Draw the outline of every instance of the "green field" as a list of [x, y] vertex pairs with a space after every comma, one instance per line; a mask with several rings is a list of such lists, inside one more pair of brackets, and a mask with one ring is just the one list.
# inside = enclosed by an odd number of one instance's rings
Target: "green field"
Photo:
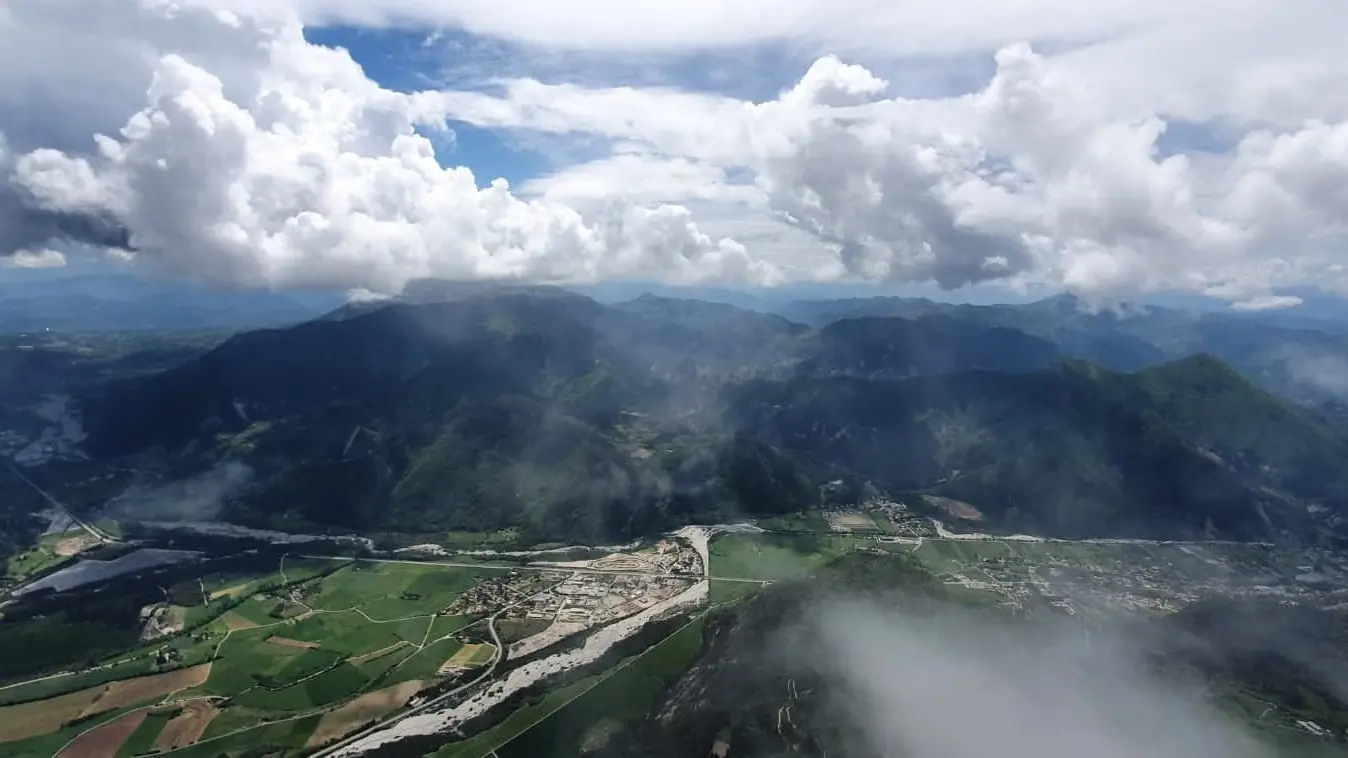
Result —
[[498, 746], [527, 731], [544, 718], [585, 691], [600, 679], [599, 674], [583, 678], [571, 684], [549, 692], [534, 702], [517, 708], [500, 723], [468, 739], [445, 746], [434, 754], [435, 758], [481, 758]]
[[912, 553], [922, 564], [936, 574], [941, 574], [958, 571], [971, 565], [975, 565], [988, 558], [1006, 558], [1016, 555], [1020, 545], [1013, 547], [1008, 543], [988, 541], [964, 541], [933, 539], [927, 539]]
[[221, 756], [264, 755], [272, 754], [267, 750], [261, 750], [262, 745], [272, 749], [297, 749], [303, 746], [316, 727], [322, 715], [316, 714], [251, 726], [244, 731], [234, 731], [213, 734], [209, 729], [203, 739], [192, 746], [164, 754], [180, 758], [217, 758]]
[[709, 584], [709, 601], [713, 604], [734, 602], [744, 597], [758, 592], [764, 585], [750, 582], [719, 580], [713, 577]]
[[67, 743], [86, 730], [112, 721], [133, 709], [118, 709], [97, 716], [81, 723], [65, 727], [54, 732], [19, 741], [0, 743], [0, 756], [7, 758], [52, 758]]
[[701, 651], [707, 615], [703, 615], [610, 672], [592, 687], [530, 728], [494, 749], [498, 758], [569, 758], [592, 750], [624, 723], [645, 718], [656, 705], [661, 695], [693, 662]]
[[117, 758], [127, 758], [152, 753], [154, 742], [166, 724], [177, 714], [176, 710], [152, 711], [137, 729], [127, 740], [117, 754]]
[[716, 537], [709, 546], [711, 576], [767, 580], [779, 580], [801, 578], [809, 575], [822, 564], [863, 544], [863, 538], [812, 534], [786, 535], [770, 534], [729, 534]]
[[35, 545], [20, 553], [10, 556], [6, 562], [4, 575], [15, 582], [22, 582], [35, 575], [51, 570], [73, 560], [73, 556], [61, 556], [56, 554], [56, 546], [61, 540], [78, 536], [81, 531], [70, 531], [59, 534], [43, 535]]
[[88, 671], [50, 678], [15, 686], [8, 686], [0, 690], [0, 706], [50, 697], [108, 682], [149, 673], [153, 670], [152, 661], [147, 658], [140, 658], [111, 668], [94, 671]]

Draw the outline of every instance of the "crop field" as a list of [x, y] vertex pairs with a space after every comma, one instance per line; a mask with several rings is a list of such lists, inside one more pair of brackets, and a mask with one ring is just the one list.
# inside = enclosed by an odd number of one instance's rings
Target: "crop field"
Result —
[[[419, 689], [436, 681], [441, 664], [457, 655], [467, 667], [484, 665], [495, 654], [492, 645], [465, 646], [453, 636], [481, 619], [473, 617], [439, 615], [483, 575], [499, 575], [499, 571], [427, 565], [290, 559], [270, 575], [213, 575], [174, 586], [172, 613], [187, 623], [186, 631], [110, 656], [106, 667], [15, 684], [0, 690], [0, 755], [51, 755], [64, 746], [63, 756], [128, 756], [168, 751], [176, 755], [214, 757], [264, 746], [298, 750], [312, 739], [326, 741], [405, 704]], [[155, 659], [174, 670], [156, 673]]]
[[66, 675], [46, 678], [27, 684], [8, 686], [0, 690], [0, 706], [38, 700], [93, 687], [94, 686], [154, 672], [153, 661], [141, 658], [103, 669], [78, 672], [72, 672]]
[[406, 704], [424, 683], [419, 680], [410, 680], [376, 691], [367, 693], [324, 715], [308, 742], [309, 746], [318, 746], [334, 740], [379, 717]]
[[466, 644], [457, 651], [443, 664], [442, 669], [447, 672], [460, 669], [470, 668], [487, 664], [494, 657], [496, 649], [492, 644]]
[[175, 718], [178, 710], [171, 708], [138, 711], [144, 715], [137, 728], [128, 736], [117, 752], [118, 755], [131, 756], [142, 755], [154, 751], [156, 742], [161, 732], [167, 724]]
[[202, 699], [184, 704], [183, 709], [166, 722], [155, 734], [152, 749], [159, 751], [175, 749], [193, 744], [200, 738], [220, 711], [212, 700]]
[[199, 685], [211, 668], [207, 665], [98, 685], [55, 697], [0, 707], [0, 743], [21, 740], [57, 730], [69, 723], [163, 697], [177, 691]]
[[123, 745], [138, 729], [146, 719], [148, 714], [145, 710], [138, 710], [124, 715], [108, 723], [103, 724], [81, 734], [57, 754], [57, 758], [99, 758], [116, 755]]
[[0, 709], [0, 744], [21, 740], [57, 730], [67, 723], [79, 718], [101, 695], [104, 688], [100, 686], [44, 700], [8, 706]]

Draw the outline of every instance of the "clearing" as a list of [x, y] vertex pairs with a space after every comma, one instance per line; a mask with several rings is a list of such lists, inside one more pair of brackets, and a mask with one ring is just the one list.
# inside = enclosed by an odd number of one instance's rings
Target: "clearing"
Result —
[[306, 747], [315, 747], [346, 735], [362, 725], [396, 709], [403, 707], [423, 686], [422, 680], [410, 680], [383, 689], [368, 693], [324, 715], [308, 742]]
[[54, 549], [55, 555], [62, 557], [74, 556], [101, 543], [98, 539], [83, 531], [76, 535], [62, 539], [55, 544]]
[[193, 744], [200, 738], [215, 717], [221, 712], [211, 699], [200, 699], [184, 703], [182, 712], [167, 723], [154, 741], [154, 750], [159, 751], [173, 750]]
[[122, 716], [82, 734], [57, 754], [59, 758], [113, 758], [122, 746], [148, 716], [148, 711], [143, 709]]

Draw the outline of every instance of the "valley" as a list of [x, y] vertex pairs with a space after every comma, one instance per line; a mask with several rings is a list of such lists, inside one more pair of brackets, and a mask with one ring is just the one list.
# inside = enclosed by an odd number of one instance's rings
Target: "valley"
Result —
[[[1152, 355], [1162, 362], [1123, 366], [1105, 360], [1113, 347], [1145, 341], [1146, 323], [1054, 311], [1050, 330], [1041, 307], [887, 315], [888, 300], [813, 326], [720, 305], [649, 297], [610, 306], [553, 288], [489, 288], [452, 297], [345, 309], [300, 325], [222, 337], [168, 338], [158, 357], [138, 358], [121, 337], [45, 338], [43, 353], [13, 349], [51, 392], [17, 381], [0, 400], [1, 471], [0, 754], [17, 758], [139, 755], [502, 758], [874, 755], [848, 735], [853, 682], [839, 678], [838, 663], [860, 648], [828, 639], [828, 623], [860, 629], [868, 608], [938, 625], [970, 613], [988, 634], [1061, 634], [1107, 652], [1122, 637], [1168, 686], [1201, 681], [1196, 699], [1259, 744], [1296, 758], [1342, 753], [1348, 742], [1348, 705], [1333, 682], [1348, 671], [1348, 429], [1209, 355]], [[877, 667], [905, 660], [870, 652]]]
[[[774, 583], [799, 584], [853, 554], [914, 559], [956, 602], [992, 606], [1021, 617], [1054, 616], [1102, 630], [1138, 618], [1160, 618], [1201, 601], [1259, 599], [1332, 607], [1348, 602], [1348, 562], [1330, 551], [1223, 542], [1050, 540], [952, 532], [942, 522], [911, 516], [901, 504], [889, 502], [819, 518], [803, 514], [794, 522], [683, 528], [637, 549], [562, 562], [545, 550], [497, 564], [419, 545], [423, 558], [280, 553], [273, 572], [186, 572], [165, 592], [166, 600], [141, 608], [136, 642], [88, 669], [52, 673], [0, 685], [0, 722], [17, 724], [0, 737], [6, 756], [63, 755], [92, 740], [115, 746], [97, 754], [241, 755], [259, 746], [288, 755], [339, 756], [375, 755], [506, 756], [540, 743], [533, 731], [570, 733], [572, 712], [592, 712], [610, 679], [650, 665], [671, 645], [685, 650], [684, 666], [700, 648], [691, 635], [707, 621]], [[1267, 731], [1313, 741], [1348, 737], [1335, 719], [1239, 691], [1222, 693], [1223, 704]]]

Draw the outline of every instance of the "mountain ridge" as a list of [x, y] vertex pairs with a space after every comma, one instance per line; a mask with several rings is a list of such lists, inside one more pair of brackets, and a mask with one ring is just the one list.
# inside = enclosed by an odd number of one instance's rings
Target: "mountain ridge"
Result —
[[[1307, 509], [1322, 507], [1333, 517], [1346, 506], [1348, 447], [1339, 429], [1264, 390], [1213, 357], [1190, 358], [1125, 375], [1065, 355], [1056, 343], [1007, 326], [981, 324], [942, 314], [848, 319], [814, 329], [732, 306], [650, 297], [611, 306], [559, 289], [468, 289], [445, 301], [388, 303], [347, 317], [237, 335], [199, 358], [164, 372], [111, 384], [82, 398], [90, 452], [108, 460], [154, 448], [168, 471], [186, 471], [237, 460], [256, 468], [259, 480], [223, 512], [250, 525], [367, 530], [523, 528], [535, 540], [626, 537], [699, 519], [796, 512], [875, 492], [920, 502], [924, 494], [966, 501], [988, 515], [987, 527], [1076, 535], [1221, 535], [1247, 539], [1330, 533]], [[1269, 434], [1239, 421], [1253, 408]]]

